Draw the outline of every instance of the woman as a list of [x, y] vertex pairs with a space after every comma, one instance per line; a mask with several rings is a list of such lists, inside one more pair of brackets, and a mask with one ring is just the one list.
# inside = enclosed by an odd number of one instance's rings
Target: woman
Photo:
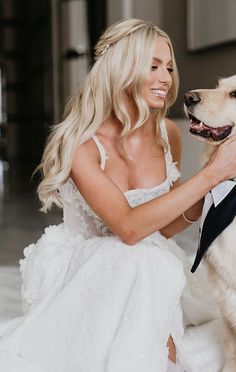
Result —
[[[180, 154], [180, 133], [176, 125], [165, 117], [167, 110], [175, 100], [178, 88], [178, 75], [171, 43], [167, 35], [152, 24], [141, 20], [131, 19], [112, 25], [101, 37], [96, 47], [96, 61], [79, 92], [68, 106], [65, 120], [53, 129], [45, 150], [41, 166], [44, 177], [37, 190], [45, 212], [54, 203], [63, 207], [64, 224], [49, 227], [36, 245], [31, 245], [25, 249], [25, 259], [20, 262], [23, 281], [23, 295], [27, 309], [25, 316], [2, 326], [2, 340], [0, 346], [0, 372], [128, 372], [197, 371], [202, 370], [216, 372], [222, 361], [214, 359], [219, 346], [211, 347], [216, 332], [213, 326], [191, 332], [193, 344], [199, 348], [196, 358], [189, 358], [186, 346], [180, 299], [184, 292], [188, 300], [192, 298], [186, 282], [180, 250], [166, 239], [185, 228], [201, 214], [202, 198], [214, 186], [223, 180], [234, 176], [236, 144], [234, 139], [221, 146], [212, 162], [184, 184], [178, 185]], [[203, 334], [207, 350], [199, 354]]]

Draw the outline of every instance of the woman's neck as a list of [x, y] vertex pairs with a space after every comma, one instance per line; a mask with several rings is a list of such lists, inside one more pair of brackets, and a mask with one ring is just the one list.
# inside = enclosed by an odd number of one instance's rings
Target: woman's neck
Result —
[[[123, 126], [114, 113], [109, 117], [109, 118], [105, 120], [99, 129], [98, 133], [102, 134], [100, 135], [108, 136], [115, 139], [120, 136], [123, 128]], [[151, 112], [148, 120], [140, 127], [136, 129], [129, 134], [128, 133], [127, 139], [138, 138], [138, 137], [142, 138], [151, 137], [155, 136], [156, 114], [155, 112]], [[138, 118], [136, 114], [136, 119], [134, 115], [131, 117], [132, 127], [136, 125]]]

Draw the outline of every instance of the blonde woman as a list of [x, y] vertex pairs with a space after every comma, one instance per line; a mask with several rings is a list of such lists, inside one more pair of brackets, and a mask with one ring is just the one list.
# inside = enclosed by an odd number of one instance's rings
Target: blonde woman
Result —
[[[54, 128], [48, 140], [40, 167], [44, 176], [37, 191], [45, 212], [54, 204], [63, 208], [64, 222], [58, 226], [50, 226], [38, 242], [24, 249], [25, 259], [20, 262], [23, 281], [22, 291], [25, 304], [25, 315], [1, 326], [0, 361], [0, 372], [107, 372], [218, 371], [222, 363], [213, 323], [199, 327], [192, 327], [187, 339], [184, 331], [182, 311], [180, 300], [185, 287], [185, 304], [193, 300], [193, 308], [197, 309], [198, 324], [209, 319], [199, 314], [201, 307], [200, 303], [186, 285], [186, 278], [183, 268], [183, 253], [168, 238], [187, 227], [191, 221], [198, 219], [201, 213], [202, 199], [211, 188], [222, 180], [235, 176], [236, 156], [236, 144], [234, 139], [222, 146], [211, 163], [185, 183], [178, 185], [180, 157], [180, 132], [175, 124], [165, 117], [167, 109], [174, 103], [178, 89], [178, 75], [171, 42], [167, 35], [151, 23], [131, 18], [111, 26], [101, 37], [96, 47], [96, 61], [76, 96], [68, 104], [64, 121]], [[192, 309], [190, 304], [184, 310]]]

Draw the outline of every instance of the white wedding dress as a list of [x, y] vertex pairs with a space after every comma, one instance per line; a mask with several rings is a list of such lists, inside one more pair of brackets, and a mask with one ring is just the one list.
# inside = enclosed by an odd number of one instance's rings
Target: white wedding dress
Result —
[[[36, 244], [32, 244], [24, 250], [25, 259], [20, 262], [23, 283], [22, 288], [25, 316], [0, 324], [0, 372], [180, 372], [184, 371], [199, 372], [216, 372], [222, 369], [221, 321], [215, 318], [214, 306], [208, 301], [207, 295], [201, 288], [200, 276], [191, 274], [188, 261], [183, 252], [172, 240], [166, 240], [158, 231], [133, 246], [126, 245], [118, 237], [113, 235], [90, 208], [82, 197], [70, 178], [60, 190], [63, 203], [64, 222], [57, 226], [49, 226]], [[173, 181], [178, 178], [179, 174], [169, 151], [165, 154], [167, 177], [163, 183], [150, 189], [134, 189], [123, 193], [132, 208], [168, 192]], [[173, 337], [177, 351], [177, 365], [168, 361], [167, 342], [170, 334]], [[95, 135], [94, 137], [101, 154], [101, 166], [104, 170], [107, 154]], [[161, 124], [162, 137], [168, 142], [164, 120]]]

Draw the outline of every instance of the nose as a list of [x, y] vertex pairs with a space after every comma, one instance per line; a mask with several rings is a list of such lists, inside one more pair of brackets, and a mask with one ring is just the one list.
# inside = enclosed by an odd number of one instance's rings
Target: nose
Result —
[[184, 98], [184, 102], [187, 107], [192, 106], [196, 104], [201, 101], [200, 95], [198, 93], [194, 92], [190, 92], [192, 91], [185, 93]]
[[170, 84], [172, 82], [172, 78], [169, 72], [166, 68], [159, 68], [160, 75], [159, 78], [160, 82], [164, 83], [165, 84]]

